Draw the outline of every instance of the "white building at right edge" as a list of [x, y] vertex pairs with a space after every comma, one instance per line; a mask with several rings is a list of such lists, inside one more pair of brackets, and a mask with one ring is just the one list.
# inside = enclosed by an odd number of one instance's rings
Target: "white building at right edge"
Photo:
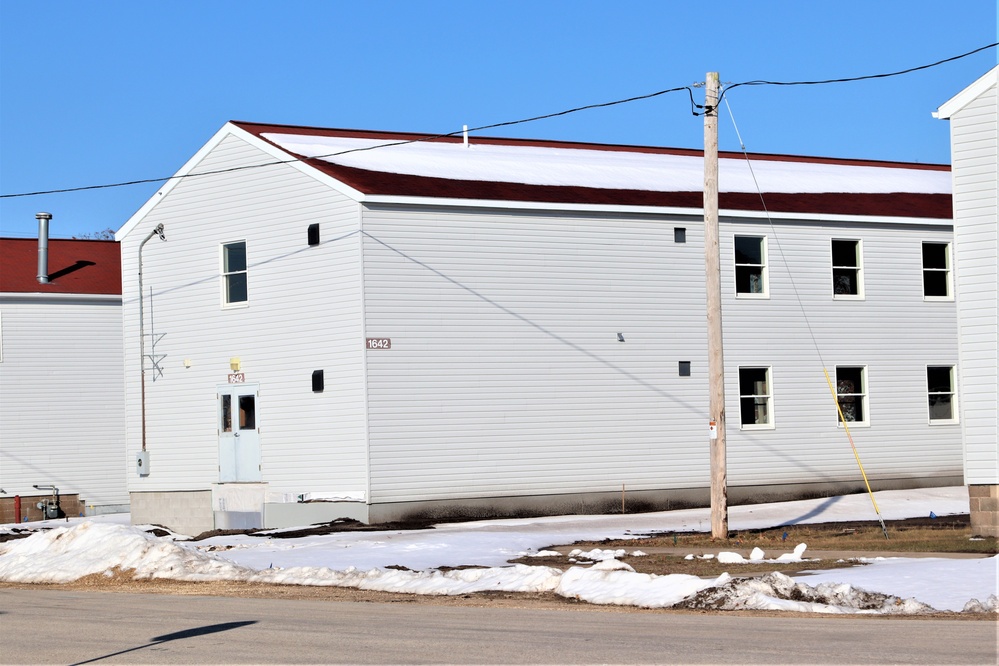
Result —
[[952, 158], [955, 264], [959, 342], [959, 379], [965, 478], [969, 487], [972, 525], [977, 533], [999, 536], [999, 374], [997, 331], [999, 271], [997, 267], [997, 207], [999, 201], [999, 120], [998, 65], [940, 107], [934, 116], [950, 121]]

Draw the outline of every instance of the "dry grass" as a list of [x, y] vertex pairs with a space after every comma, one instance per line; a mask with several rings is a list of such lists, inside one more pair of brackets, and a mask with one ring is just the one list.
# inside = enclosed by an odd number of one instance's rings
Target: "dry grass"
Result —
[[[843, 559], [893, 554], [924, 553], [969, 553], [985, 555], [998, 554], [996, 538], [975, 538], [972, 534], [967, 515], [934, 519], [924, 518], [887, 522], [888, 540], [878, 522], [827, 523], [733, 532], [728, 539], [713, 539], [709, 534], [667, 532], [647, 535], [632, 539], [574, 543], [572, 547], [587, 550], [595, 548], [608, 549], [642, 550], [650, 554], [639, 557], [627, 556], [620, 558], [640, 572], [657, 574], [680, 573], [701, 576], [715, 576], [727, 571], [734, 574], [747, 575], [777, 571], [790, 575], [803, 571], [844, 567]], [[684, 559], [687, 554], [699, 555], [723, 551], [737, 552], [746, 557], [756, 547], [763, 549], [769, 559], [790, 551], [799, 543], [807, 544], [806, 558], [816, 551], [834, 552], [838, 555], [811, 562], [752, 564], [724, 565], [713, 559]], [[568, 562], [565, 558], [526, 558], [516, 561], [521, 563], [565, 567]], [[565, 546], [552, 546], [565, 551]]]

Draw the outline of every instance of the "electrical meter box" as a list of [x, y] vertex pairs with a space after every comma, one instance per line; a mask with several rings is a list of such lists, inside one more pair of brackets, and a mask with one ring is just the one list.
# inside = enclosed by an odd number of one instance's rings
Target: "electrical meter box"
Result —
[[136, 470], [139, 476], [149, 476], [149, 451], [141, 451], [137, 454], [136, 461]]

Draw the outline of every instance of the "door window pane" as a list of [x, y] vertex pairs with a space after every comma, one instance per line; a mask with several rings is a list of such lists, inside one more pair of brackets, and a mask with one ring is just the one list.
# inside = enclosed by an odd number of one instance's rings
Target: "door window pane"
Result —
[[231, 397], [230, 395], [221, 395], [221, 428], [223, 432], [232, 432], [232, 420]]
[[256, 428], [255, 423], [255, 395], [240, 395], [238, 399], [239, 407], [239, 430], [252, 430]]

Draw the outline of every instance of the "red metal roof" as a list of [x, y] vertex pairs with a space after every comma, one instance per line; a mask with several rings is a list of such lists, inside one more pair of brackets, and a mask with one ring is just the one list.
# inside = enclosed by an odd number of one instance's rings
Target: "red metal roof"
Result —
[[[318, 159], [310, 159], [288, 152], [307, 164], [365, 194], [465, 199], [518, 201], [604, 205], [624, 205], [699, 208], [703, 206], [702, 193], [698, 191], [648, 191], [456, 179], [369, 170], [341, 165]], [[878, 193], [842, 192], [805, 193], [783, 193], [768, 192], [765, 197], [767, 209], [774, 212], [952, 219], [952, 196], [945, 193], [898, 192]], [[235, 125], [280, 148], [262, 135], [269, 133], [297, 134], [401, 141], [424, 140], [439, 142], [462, 142], [462, 137], [436, 137], [432, 135], [275, 125], [233, 121]], [[476, 135], [476, 144], [563, 148], [699, 156], [703, 153], [698, 150], [481, 137]], [[763, 154], [752, 154], [752, 160], [873, 167], [887, 167], [916, 170], [949, 171], [951, 167], [944, 165]], [[764, 210], [757, 193], [721, 192], [719, 205], [722, 209], [756, 211]], [[721, 157], [745, 159], [742, 154], [722, 152]]]
[[48, 239], [48, 264], [49, 284], [42, 284], [37, 281], [38, 265], [38, 239], [22, 239], [0, 238], [0, 293], [86, 294], [105, 295], [118, 295], [122, 293], [121, 282], [120, 243], [113, 241]]

